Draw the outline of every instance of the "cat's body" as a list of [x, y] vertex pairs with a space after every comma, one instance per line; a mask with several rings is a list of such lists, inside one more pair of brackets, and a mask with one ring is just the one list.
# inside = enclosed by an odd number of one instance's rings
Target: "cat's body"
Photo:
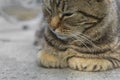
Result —
[[38, 55], [38, 59], [40, 62], [42, 66], [50, 68], [61, 68], [68, 67], [74, 69], [76, 69], [82, 71], [102, 71], [120, 67], [120, 48], [119, 41], [118, 28], [119, 30], [118, 22], [118, 18], [116, 2], [115, 0], [43, 0], [43, 5], [44, 21], [45, 19], [47, 25], [43, 27], [45, 28], [45, 29], [42, 42], [42, 49], [39, 53]]

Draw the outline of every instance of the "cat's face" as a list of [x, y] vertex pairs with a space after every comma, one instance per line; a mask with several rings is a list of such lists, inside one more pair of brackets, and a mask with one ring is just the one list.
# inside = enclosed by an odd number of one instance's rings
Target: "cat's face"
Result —
[[43, 8], [44, 16], [46, 19], [49, 25], [49, 27], [54, 33], [60, 37], [62, 36], [64, 37], [69, 36], [73, 34], [79, 33], [83, 33], [87, 30], [98, 25], [107, 14], [107, 10], [108, 4], [107, 2], [111, 0], [44, 0], [44, 1], [43, 4], [44, 2]]

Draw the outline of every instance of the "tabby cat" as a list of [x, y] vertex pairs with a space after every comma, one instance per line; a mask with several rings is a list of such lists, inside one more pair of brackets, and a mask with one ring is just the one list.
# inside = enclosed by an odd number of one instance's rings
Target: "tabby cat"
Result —
[[44, 22], [46, 22], [46, 24], [44, 27], [44, 33], [42, 43], [42, 49], [43, 50], [39, 51], [38, 58], [39, 63], [44, 67], [51, 68], [64, 68], [69, 67], [69, 68], [81, 71], [102, 71], [109, 70], [111, 69], [120, 67], [120, 49], [118, 29], [119, 29], [118, 24], [118, 15], [117, 11], [116, 0], [43, 0], [43, 5]]

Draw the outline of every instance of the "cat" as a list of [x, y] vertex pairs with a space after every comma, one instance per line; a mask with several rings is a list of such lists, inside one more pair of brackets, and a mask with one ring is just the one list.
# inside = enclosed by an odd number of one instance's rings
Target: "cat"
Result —
[[97, 71], [104, 71], [109, 70], [120, 67], [120, 57], [119, 30], [120, 27], [118, 23], [118, 11], [116, 3], [117, 3], [117, 0], [43, 0], [43, 6], [42, 4], [43, 10], [43, 14], [44, 18], [43, 19], [43, 23], [45, 23], [43, 27], [42, 33], [44, 33], [42, 36], [38, 30], [37, 34], [42, 38], [41, 42], [42, 48], [39, 52], [38, 55], [38, 61], [41, 65], [42, 66], [48, 68], [67, 68], [67, 67], [75, 70], [84, 71], [96, 72]]

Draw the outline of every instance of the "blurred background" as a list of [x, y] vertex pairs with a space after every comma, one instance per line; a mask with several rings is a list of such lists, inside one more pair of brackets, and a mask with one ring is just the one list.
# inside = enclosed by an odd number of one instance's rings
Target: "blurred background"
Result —
[[[42, 29], [37, 27], [42, 27], [42, 20], [41, 3], [42, 0], [0, 0], [0, 80], [120, 80], [120, 69], [113, 70], [105, 72], [93, 73], [81, 72], [68, 69], [46, 69], [38, 66], [36, 62], [38, 50], [33, 44], [35, 40], [35, 34], [36, 30]], [[120, 0], [116, 0], [116, 1], [120, 1]], [[41, 32], [39, 35], [42, 34]], [[120, 10], [120, 5], [119, 8]]]
[[[24, 40], [28, 41], [29, 39], [29, 41], [34, 39], [34, 35], [36, 30], [41, 24], [42, 15], [41, 8], [41, 0], [0, 0], [0, 41], [19, 41]], [[25, 31], [26, 30], [28, 31]]]
[[8, 21], [11, 22], [16, 22], [21, 24], [24, 25], [35, 22], [39, 22], [37, 21], [39, 20], [41, 15], [40, 16], [41, 9], [41, 5], [40, 7], [41, 3], [41, 0], [0, 0], [0, 15]]

